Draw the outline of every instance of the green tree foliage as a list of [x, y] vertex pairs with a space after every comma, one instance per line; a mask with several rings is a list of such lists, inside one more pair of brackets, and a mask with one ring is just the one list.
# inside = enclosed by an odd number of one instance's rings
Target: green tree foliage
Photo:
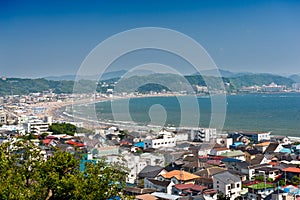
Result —
[[293, 176], [291, 180], [291, 183], [294, 185], [299, 185], [300, 183], [300, 178], [297, 176]]
[[264, 176], [262, 175], [258, 175], [260, 176], [256, 176], [255, 179], [255, 180], [260, 181], [264, 181]]
[[281, 186], [285, 186], [286, 185], [285, 180], [281, 179], [280, 181], [279, 179], [279, 185]]
[[76, 131], [76, 126], [68, 123], [53, 123], [49, 128], [48, 130], [54, 134], [65, 134], [74, 136], [74, 135]]
[[53, 156], [46, 160], [43, 155], [40, 149], [29, 141], [24, 140], [13, 143], [5, 143], [0, 146], [0, 199], [17, 199], [24, 200], [30, 199], [46, 199], [50, 200], [61, 199], [107, 199], [114, 196], [120, 196], [123, 200], [128, 198], [122, 194], [122, 189], [125, 185], [126, 175], [126, 171], [119, 164], [107, 164], [103, 159], [96, 164], [90, 163], [86, 164], [85, 171], [81, 172], [79, 169], [79, 160], [75, 156], [70, 153], [59, 150], [55, 151]]

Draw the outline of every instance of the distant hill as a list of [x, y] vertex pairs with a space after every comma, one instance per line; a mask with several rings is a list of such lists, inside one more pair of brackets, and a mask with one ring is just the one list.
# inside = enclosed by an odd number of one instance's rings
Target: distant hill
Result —
[[[97, 91], [101, 91], [105, 92], [108, 88], [114, 88], [115, 83], [118, 82], [117, 87], [114, 89], [118, 92], [127, 92], [140, 91], [144, 92], [155, 91], [157, 92], [162, 90], [181, 91], [191, 90], [190, 85], [195, 86], [205, 86], [207, 84], [214, 89], [219, 89], [223, 87], [223, 82], [228, 83], [230, 83], [229, 91], [234, 90], [238, 90], [243, 86], [247, 86], [256, 85], [260, 86], [264, 85], [268, 85], [273, 82], [280, 85], [285, 85], [289, 87], [296, 81], [289, 78], [277, 75], [267, 74], [250, 74], [231, 77], [223, 77], [220, 83], [220, 79], [212, 76], [203, 76], [197, 75], [181, 76], [174, 74], [154, 74], [148, 71], [144, 71], [145, 76], [138, 73], [136, 76], [134, 73], [121, 79], [117, 77], [98, 82], [94, 80], [79, 80], [77, 86], [78, 91], [87, 92], [93, 92], [94, 88], [97, 88]], [[8, 78], [5, 80], [0, 79], [0, 95], [4, 95], [17, 94], [17, 95], [38, 92], [42, 92], [50, 89], [56, 93], [73, 93], [74, 81], [70, 80], [49, 80], [41, 78], [37, 79]], [[117, 73], [107, 74], [107, 77], [114, 77]]]
[[227, 78], [243, 76], [244, 75], [250, 75], [254, 73], [246, 72], [233, 72], [226, 70], [221, 69], [217, 69], [215, 70], [205, 70], [201, 71], [201, 74], [199, 74], [199, 72], [192, 74], [193, 75], [211, 76], [215, 77], [217, 73], [220, 73], [221, 77]]
[[300, 74], [294, 74], [288, 77], [298, 83], [300, 83]]
[[[116, 78], [118, 78], [124, 75], [127, 71], [125, 70], [121, 70], [117, 71], [107, 72], [102, 75], [100, 80], [106, 80]], [[60, 81], [65, 80], [69, 80], [74, 81], [76, 77], [76, 75], [64, 75], [62, 76], [52, 76], [44, 77], [44, 79], [49, 80]], [[100, 75], [95, 74], [97, 75], [82, 76], [78, 76], [77, 79], [78, 80], [98, 80], [100, 77]]]

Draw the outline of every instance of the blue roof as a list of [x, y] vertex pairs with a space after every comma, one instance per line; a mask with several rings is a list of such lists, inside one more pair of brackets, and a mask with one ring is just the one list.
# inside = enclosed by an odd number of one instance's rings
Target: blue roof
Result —
[[139, 143], [135, 143], [134, 146], [137, 147], [144, 148], [144, 142], [137, 142]]
[[279, 151], [282, 153], [291, 153], [291, 149], [285, 148], [284, 148]]
[[109, 200], [120, 200], [122, 199], [118, 196], [115, 196], [108, 199]]
[[224, 158], [220, 161], [225, 162], [241, 162], [243, 161], [238, 159], [232, 158]]
[[235, 142], [235, 143], [231, 145], [236, 146], [237, 146], [245, 144], [242, 142]]

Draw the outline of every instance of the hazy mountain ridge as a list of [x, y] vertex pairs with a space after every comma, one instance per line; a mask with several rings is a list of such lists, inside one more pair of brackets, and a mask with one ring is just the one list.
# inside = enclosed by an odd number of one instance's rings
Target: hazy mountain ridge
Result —
[[[270, 74], [250, 74], [231, 77], [224, 77], [221, 79], [216, 77], [210, 76], [191, 75], [187, 76], [182, 76], [174, 74], [150, 74], [148, 75], [130, 75], [123, 78], [114, 78], [100, 81], [98, 85], [96, 80], [81, 80], [76, 82], [77, 91], [88, 92], [92, 92], [95, 90], [105, 92], [107, 88], [112, 88], [114, 87], [117, 92], [129, 92], [138, 91], [141, 86], [143, 91], [159, 91], [167, 88], [172, 91], [190, 90], [191, 89], [190, 85], [195, 86], [204, 86], [208, 85], [214, 89], [222, 89], [222, 84], [221, 80], [225, 83], [230, 83], [230, 91], [234, 90], [238, 90], [243, 86], [260, 85], [268, 85], [273, 82], [279, 85], [285, 85], [289, 87], [296, 81], [286, 77]], [[8, 78], [5, 80], [0, 79], [0, 95], [25, 94], [36, 92], [42, 92], [47, 90], [51, 90], [56, 93], [73, 93], [74, 81], [70, 80], [61, 80], [57, 81], [44, 79], [45, 78], [34, 79]], [[115, 87], [116, 82], [118, 82]], [[106, 85], [109, 84], [109, 87]]]

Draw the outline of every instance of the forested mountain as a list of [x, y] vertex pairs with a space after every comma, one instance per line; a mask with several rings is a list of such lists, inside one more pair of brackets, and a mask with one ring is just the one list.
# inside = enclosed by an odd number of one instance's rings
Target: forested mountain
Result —
[[[231, 77], [219, 79], [211, 76], [192, 75], [186, 76], [181, 76], [174, 74], [151, 74], [144, 76], [132, 76], [128, 78], [121, 79], [115, 78], [98, 82], [94, 80], [81, 80], [76, 83], [76, 91], [87, 92], [93, 92], [95, 88], [99, 91], [105, 92], [107, 88], [115, 88], [115, 91], [120, 92], [131, 92], [140, 90], [144, 92], [151, 91], [158, 91], [165, 90], [176, 91], [189, 90], [191, 89], [190, 85], [195, 86], [204, 86], [208, 85], [214, 88], [221, 88], [222, 85], [220, 81], [221, 79], [225, 83], [229, 84], [231, 89], [238, 90], [243, 86], [259, 85], [257, 86], [268, 85], [273, 82], [279, 85], [285, 85], [289, 88], [295, 82], [293, 79], [281, 76], [269, 74], [248, 74], [235, 77]], [[47, 91], [47, 90], [51, 90], [55, 93], [73, 93], [74, 81], [58, 80], [59, 81], [43, 79], [44, 78], [36, 79], [6, 78], [8, 79], [0, 79], [0, 95], [10, 95], [12, 94], [16, 95]]]

